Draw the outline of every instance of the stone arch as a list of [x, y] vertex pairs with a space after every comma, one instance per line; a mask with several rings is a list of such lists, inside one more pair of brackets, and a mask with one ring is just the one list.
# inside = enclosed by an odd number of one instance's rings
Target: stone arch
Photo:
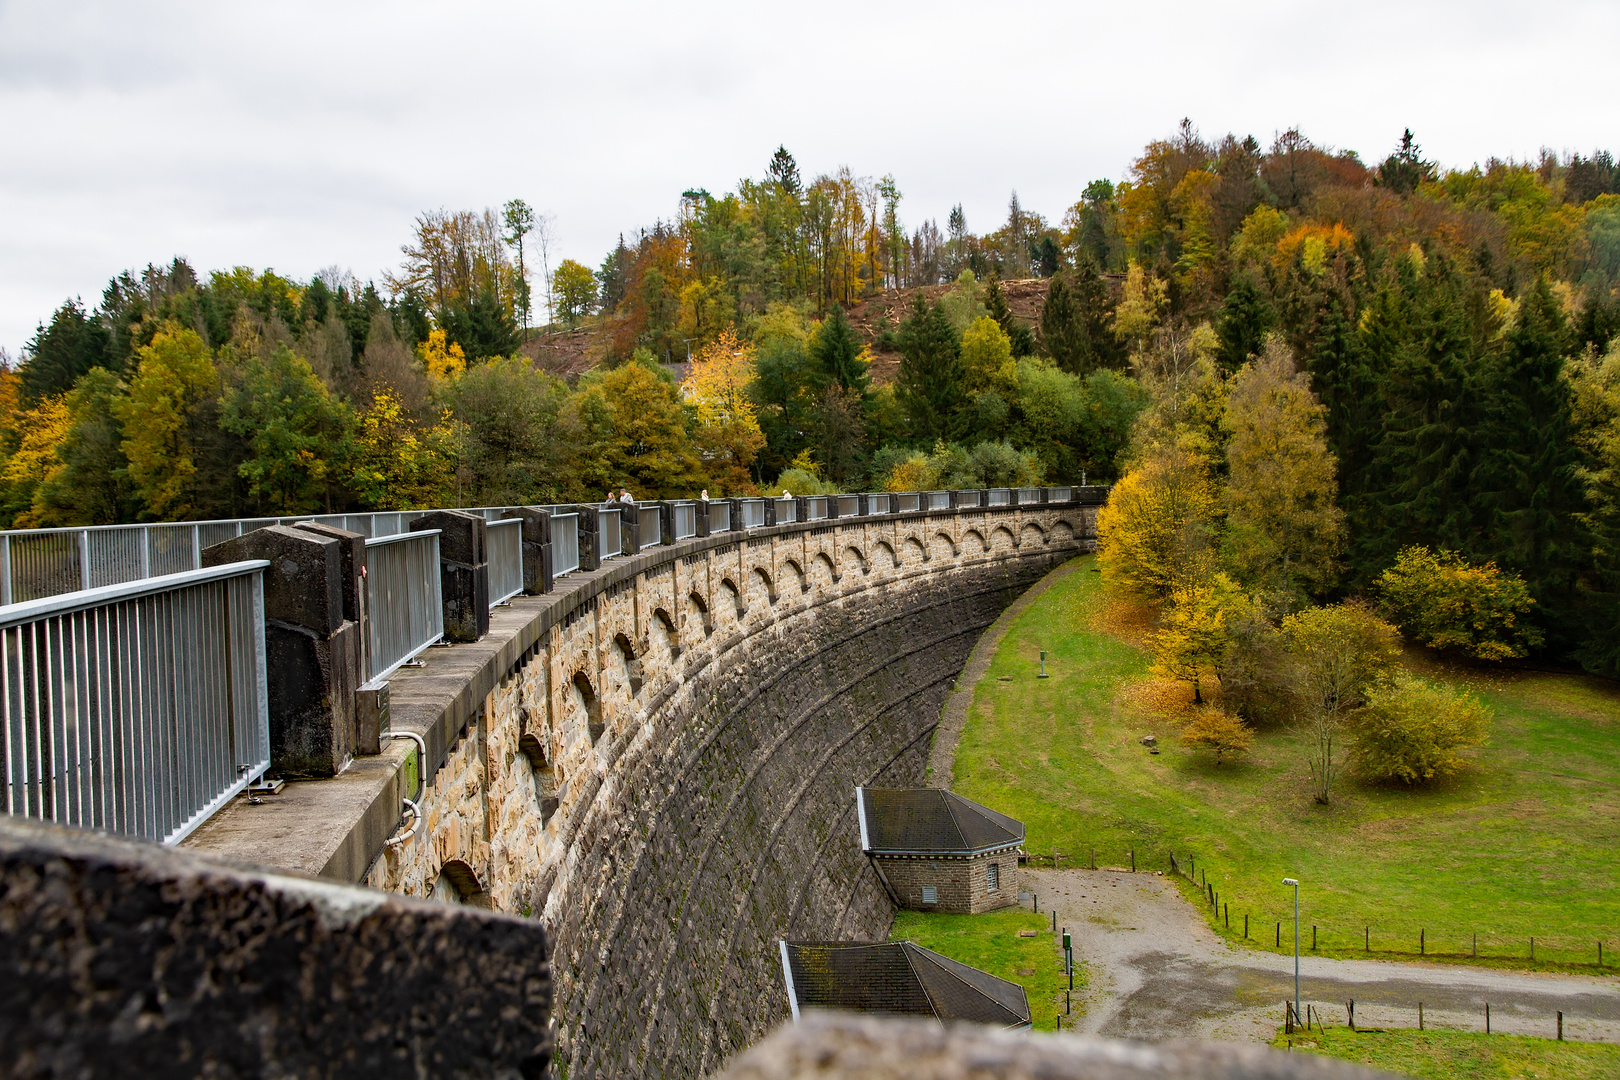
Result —
[[723, 577], [720, 582], [720, 592], [722, 600], [726, 602], [726, 606], [720, 610], [728, 611], [731, 620], [740, 621], [745, 617], [747, 610], [741, 591], [735, 582], [728, 577]]
[[828, 588], [839, 581], [839, 575], [831, 559], [824, 551], [816, 555], [813, 564], [813, 579], [816, 586], [824, 588]]
[[962, 554], [970, 557], [983, 555], [990, 549], [984, 536], [977, 528], [971, 528], [965, 532], [962, 544]]
[[1074, 526], [1066, 520], [1059, 520], [1053, 524], [1051, 538], [1052, 542], [1060, 544], [1067, 544], [1073, 541], [1075, 534]]
[[928, 552], [922, 541], [916, 536], [909, 536], [903, 544], [903, 555], [902, 560], [905, 564], [914, 565], [927, 562], [930, 557]]
[[849, 545], [844, 552], [845, 561], [859, 568], [863, 574], [869, 574], [871, 569], [862, 551], [854, 545]]
[[550, 821], [560, 803], [556, 788], [556, 771], [546, 753], [542, 741], [532, 734], [525, 734], [519, 739], [518, 748], [527, 758], [533, 774], [535, 798], [539, 807], [542, 828]]
[[[879, 540], [877, 544], [879, 561], [885, 568], [900, 566], [901, 562], [892, 545], [883, 540]], [[882, 561], [882, 557], [886, 554], [888, 561], [886, 565]]]
[[429, 899], [446, 903], [483, 907], [491, 906], [484, 887], [473, 868], [462, 859], [449, 859], [442, 864], [430, 893]]
[[933, 550], [931, 555], [937, 555], [946, 558], [951, 558], [961, 553], [954, 539], [947, 532], [939, 531], [932, 537], [931, 544]]
[[751, 608], [756, 599], [763, 598], [767, 605], [773, 605], [778, 598], [770, 575], [765, 568], [757, 566], [750, 571], [748, 578], [749, 582], [748, 600]]
[[1004, 525], [1000, 525], [992, 532], [988, 546], [992, 552], [1003, 553], [1013, 550], [1016, 546], [1016, 539], [1011, 530]]
[[680, 656], [681, 648], [679, 634], [674, 620], [667, 610], [660, 607], [653, 610], [649, 631], [650, 641], [659, 641], [665, 646], [672, 658]]
[[1018, 541], [1020, 547], [1023, 543], [1030, 542], [1040, 545], [1046, 544], [1048, 538], [1046, 531], [1035, 521], [1025, 521], [1020, 529]]
[[700, 628], [704, 637], [712, 633], [713, 627], [708, 605], [700, 593], [695, 590], [688, 593], [685, 620], [689, 625], [694, 624]]
[[797, 560], [789, 559], [784, 564], [785, 568], [792, 573], [793, 577], [786, 580], [796, 580], [801, 593], [808, 592], [811, 586], [804, 569]]
[[590, 743], [594, 746], [605, 732], [601, 703], [585, 672], [579, 670], [571, 678], [571, 691], [577, 698], [578, 704], [586, 716], [587, 730]]
[[632, 696], [639, 693], [643, 684], [642, 663], [628, 637], [622, 632], [615, 635], [613, 640], [614, 652]]

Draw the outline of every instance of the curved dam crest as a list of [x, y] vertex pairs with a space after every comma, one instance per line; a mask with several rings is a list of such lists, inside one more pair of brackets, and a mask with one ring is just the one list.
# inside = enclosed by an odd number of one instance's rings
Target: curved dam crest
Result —
[[[451, 899], [540, 918], [551, 936], [556, 1056], [570, 1078], [704, 1076], [787, 1018], [777, 939], [883, 939], [894, 908], [859, 849], [854, 820], [854, 787], [920, 785], [944, 701], [983, 631], [1023, 592], [1056, 565], [1093, 546], [1096, 506], [1076, 502], [928, 512], [772, 527], [687, 541], [612, 563], [496, 613], [490, 644], [455, 647], [393, 678], [393, 730], [418, 732], [429, 752], [421, 822], [391, 847], [357, 826], [343, 844], [361, 853], [344, 874], [394, 892]], [[417, 786], [404, 740], [385, 754], [400, 776], [375, 802], [387, 811], [382, 836], [400, 820], [392, 809]], [[238, 827], [231, 815], [198, 835], [200, 847]]]

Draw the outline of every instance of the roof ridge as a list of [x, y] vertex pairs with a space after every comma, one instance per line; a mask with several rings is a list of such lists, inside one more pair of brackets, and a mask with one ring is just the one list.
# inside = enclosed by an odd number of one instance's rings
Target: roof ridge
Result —
[[[972, 992], [976, 997], [1007, 1014], [1015, 1021], [1024, 1021], [1025, 1019], [992, 994], [954, 969], [954, 964], [994, 979], [999, 977], [911, 942], [905, 942], [921, 952], [934, 970], [938, 971]], [[926, 982], [919, 973], [919, 981], [932, 1009], [933, 1003]], [[937, 960], [945, 960], [949, 964], [939, 964]]]
[[938, 789], [941, 799], [954, 828], [956, 829], [960, 848], [965, 849], [973, 849], [974, 845], [969, 842], [961, 821], [957, 815], [956, 803], [961, 800], [961, 796], [955, 796], [954, 792], [942, 788]]
[[918, 970], [912, 955], [913, 950], [929, 951], [909, 941], [899, 942], [901, 955], [905, 958], [907, 965], [921, 992], [922, 996], [935, 1020], [940, 1023], [944, 1022], [939, 1015], [932, 996], [928, 991], [927, 984]]

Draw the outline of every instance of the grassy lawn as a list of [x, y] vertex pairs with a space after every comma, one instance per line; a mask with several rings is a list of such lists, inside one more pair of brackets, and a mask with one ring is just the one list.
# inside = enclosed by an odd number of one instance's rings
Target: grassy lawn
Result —
[[1356, 1032], [1344, 1027], [1328, 1027], [1325, 1032], [1279, 1034], [1272, 1045], [1311, 1052], [1413, 1077], [1452, 1080], [1457, 1077], [1522, 1078], [1555, 1078], [1559, 1080], [1606, 1080], [1620, 1074], [1620, 1046], [1506, 1035], [1414, 1029]]
[[[1230, 908], [1231, 930], [1204, 905], [1218, 931], [1242, 938], [1242, 916], [1251, 915], [1251, 945], [1272, 950], [1278, 921], [1284, 921], [1284, 952], [1291, 948], [1291, 899], [1280, 878], [1299, 877], [1303, 944], [1308, 951], [1313, 923], [1323, 955], [1361, 956], [1367, 926], [1375, 955], [1417, 954], [1422, 930], [1428, 957], [1467, 962], [1476, 933], [1482, 963], [1529, 968], [1530, 937], [1536, 937], [1536, 967], [1593, 971], [1599, 939], [1610, 971], [1620, 964], [1620, 692], [1610, 684], [1573, 675], [1438, 670], [1419, 656], [1409, 660], [1431, 675], [1469, 684], [1495, 712], [1490, 745], [1474, 753], [1476, 767], [1448, 785], [1415, 791], [1361, 786], [1346, 774], [1330, 807], [1313, 803], [1302, 746], [1290, 730], [1263, 730], [1246, 762], [1217, 765], [1180, 745], [1173, 706], [1186, 691], [1149, 678], [1139, 630], [1106, 601], [1100, 575], [1087, 569], [1058, 581], [1014, 623], [978, 687], [956, 759], [955, 791], [1025, 821], [1030, 854], [1047, 863], [1055, 846], [1062, 866], [1083, 864], [1094, 845], [1099, 865], [1126, 865], [1132, 849], [1142, 869], [1167, 869], [1172, 850], [1184, 866], [1189, 855]], [[1139, 739], [1156, 734], [1161, 753], [1151, 756]], [[1036, 679], [1043, 647], [1051, 679]]]
[[[901, 911], [896, 914], [890, 940], [906, 940], [1025, 987], [1035, 1030], [1055, 1030], [1068, 982], [1063, 973], [1062, 954], [1041, 915], [1017, 907], [975, 915], [959, 915]], [[1077, 964], [1074, 984], [1077, 992], [1084, 984], [1083, 970]], [[1020, 938], [1019, 930], [1041, 930], [1036, 937]]]

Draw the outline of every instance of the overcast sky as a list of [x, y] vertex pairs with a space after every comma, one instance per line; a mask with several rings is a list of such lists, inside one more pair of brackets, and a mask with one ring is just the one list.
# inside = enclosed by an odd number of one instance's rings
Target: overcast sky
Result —
[[794, 152], [806, 177], [847, 164], [859, 175], [897, 177], [906, 224], [943, 216], [960, 200], [975, 232], [996, 227], [1015, 187], [1025, 207], [1058, 219], [1092, 177], [1119, 178], [1146, 139], [1168, 135], [1185, 114], [1207, 135], [1302, 129], [1313, 141], [1380, 159], [1409, 124], [1428, 156], [1450, 166], [1553, 149], [1620, 148], [1612, 64], [1620, 33], [1620, 3], [1213, 3], [1127, 2], [845, 4], [362, 2], [278, 3], [0, 0], [0, 345], [14, 353], [66, 296], [94, 304], [112, 274], [183, 254], [199, 271], [244, 264], [304, 279], [332, 264], [369, 279], [395, 263], [414, 216], [426, 208], [484, 208], [518, 196], [554, 218], [559, 254], [596, 266], [619, 233], [673, 215], [682, 189], [730, 190], [740, 176], [758, 176], [779, 142]]

